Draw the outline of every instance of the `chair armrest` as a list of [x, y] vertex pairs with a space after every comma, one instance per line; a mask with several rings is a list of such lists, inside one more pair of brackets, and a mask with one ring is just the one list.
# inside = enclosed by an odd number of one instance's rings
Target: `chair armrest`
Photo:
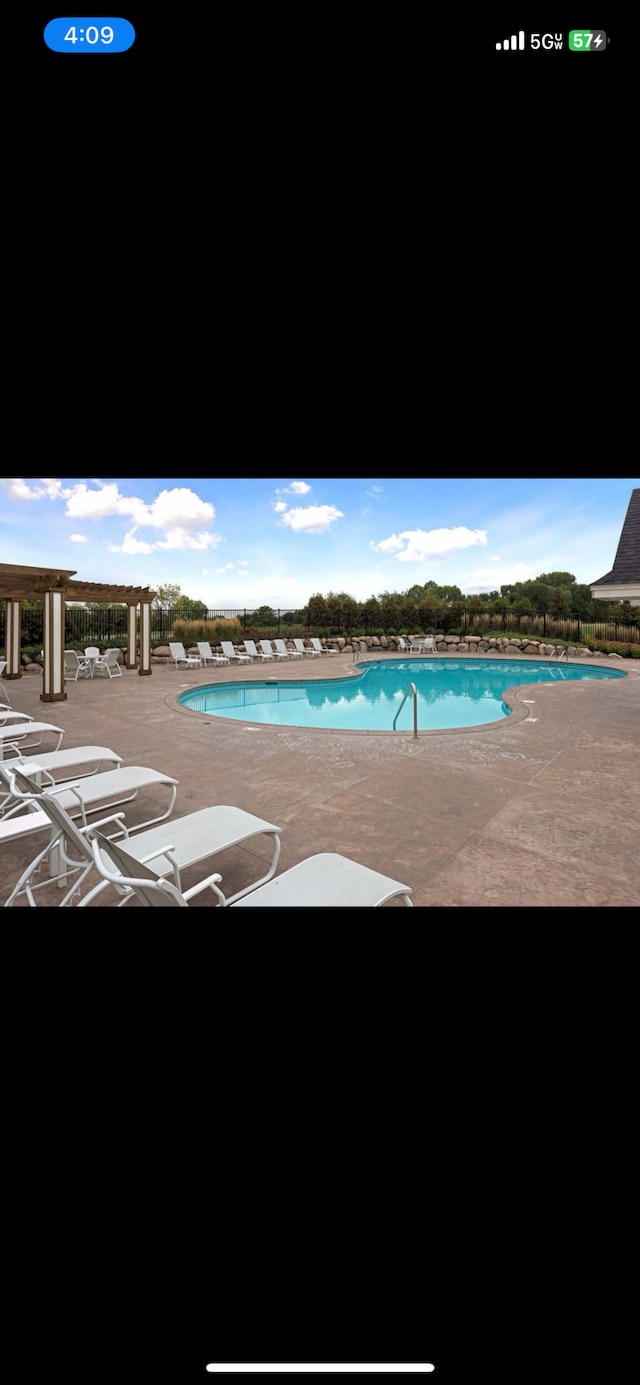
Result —
[[201, 892], [206, 888], [210, 887], [218, 897], [221, 905], [226, 906], [226, 898], [220, 889], [216, 887], [223, 877], [218, 873], [214, 873], [182, 893], [184, 898], [188, 900], [195, 895]]

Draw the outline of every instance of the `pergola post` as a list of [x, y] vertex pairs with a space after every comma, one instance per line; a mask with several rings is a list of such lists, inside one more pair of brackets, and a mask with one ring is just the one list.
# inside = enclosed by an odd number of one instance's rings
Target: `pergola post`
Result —
[[21, 600], [6, 598], [5, 607], [5, 654], [7, 666], [2, 678], [7, 681], [19, 678], [23, 675], [20, 656], [21, 648]]
[[151, 599], [140, 599], [140, 659], [138, 671], [140, 676], [151, 675]]
[[43, 650], [44, 654], [43, 677], [43, 690], [40, 695], [40, 700], [47, 702], [67, 699], [64, 683], [65, 609], [64, 591], [58, 588], [46, 591], [43, 596]]
[[[65, 614], [67, 603], [121, 603], [127, 605], [127, 635], [126, 668], [137, 669], [140, 675], [151, 675], [151, 606], [158, 593], [149, 589], [119, 584], [95, 583], [74, 580], [74, 571], [0, 563], [0, 600], [4, 598], [6, 606], [5, 628], [6, 666], [3, 677], [8, 680], [22, 677], [21, 654], [22, 616], [21, 605], [24, 600], [43, 602], [43, 633], [44, 679], [41, 700], [50, 701], [66, 699], [64, 684]], [[138, 602], [140, 605], [139, 630], [137, 626]], [[139, 661], [137, 655], [138, 639], [140, 650]]]
[[129, 603], [127, 611], [127, 638], [126, 661], [126, 668], [129, 670], [135, 669], [137, 665], [137, 604]]

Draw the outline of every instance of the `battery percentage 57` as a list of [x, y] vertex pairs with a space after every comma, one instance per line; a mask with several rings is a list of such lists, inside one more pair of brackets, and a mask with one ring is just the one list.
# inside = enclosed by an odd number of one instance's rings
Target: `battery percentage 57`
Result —
[[607, 44], [607, 37], [605, 31], [570, 31], [569, 35], [568, 44], [570, 51], [581, 51], [588, 52], [605, 51]]

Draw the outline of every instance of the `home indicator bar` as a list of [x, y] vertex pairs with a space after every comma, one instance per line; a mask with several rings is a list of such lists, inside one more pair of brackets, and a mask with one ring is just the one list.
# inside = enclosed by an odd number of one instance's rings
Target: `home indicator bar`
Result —
[[227, 1363], [219, 1364], [211, 1363], [206, 1366], [206, 1372], [235, 1373], [297, 1373], [301, 1372], [318, 1373], [426, 1373], [435, 1371], [435, 1366], [430, 1363], [298, 1363]]

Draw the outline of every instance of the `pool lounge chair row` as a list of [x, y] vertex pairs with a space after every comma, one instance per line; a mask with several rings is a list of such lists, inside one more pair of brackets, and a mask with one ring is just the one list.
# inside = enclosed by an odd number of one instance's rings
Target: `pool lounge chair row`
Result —
[[213, 651], [209, 641], [197, 641], [198, 655], [187, 654], [183, 643], [170, 641], [171, 661], [177, 670], [206, 666], [210, 663], [214, 665], [244, 664], [259, 660], [263, 662], [338, 654], [338, 649], [324, 647], [317, 637], [312, 637], [308, 646], [301, 638], [293, 638], [294, 649], [289, 649], [282, 638], [269, 639], [265, 638], [258, 640], [259, 648], [254, 640], [247, 638], [243, 641], [244, 650], [237, 651], [231, 641], [221, 641], [222, 654]]
[[[5, 790], [0, 805], [0, 845], [40, 833], [43, 839], [34, 858], [20, 876], [4, 906], [9, 908], [22, 896], [35, 908], [35, 891], [54, 882], [65, 892], [58, 907], [85, 907], [112, 885], [120, 907], [133, 899], [145, 907], [186, 907], [194, 896], [209, 890], [217, 907], [307, 907], [378, 906], [395, 897], [412, 908], [411, 887], [336, 853], [318, 853], [277, 876], [281, 827], [231, 805], [215, 805], [167, 822], [174, 805], [178, 781], [146, 767], [122, 765], [121, 757], [107, 747], [87, 746], [41, 756], [21, 756], [0, 765], [0, 786]], [[221, 887], [223, 875], [207, 866], [203, 875], [185, 890], [181, 874], [225, 850], [262, 836], [271, 839], [271, 857], [266, 872], [227, 897]], [[135, 799], [139, 789], [162, 784], [169, 789], [169, 804], [164, 813], [131, 827], [126, 824], [124, 812], [112, 810]], [[97, 870], [99, 879], [82, 899], [79, 892]], [[102, 773], [99, 765], [109, 759], [119, 767]], [[94, 763], [79, 777], [79, 768]]]

